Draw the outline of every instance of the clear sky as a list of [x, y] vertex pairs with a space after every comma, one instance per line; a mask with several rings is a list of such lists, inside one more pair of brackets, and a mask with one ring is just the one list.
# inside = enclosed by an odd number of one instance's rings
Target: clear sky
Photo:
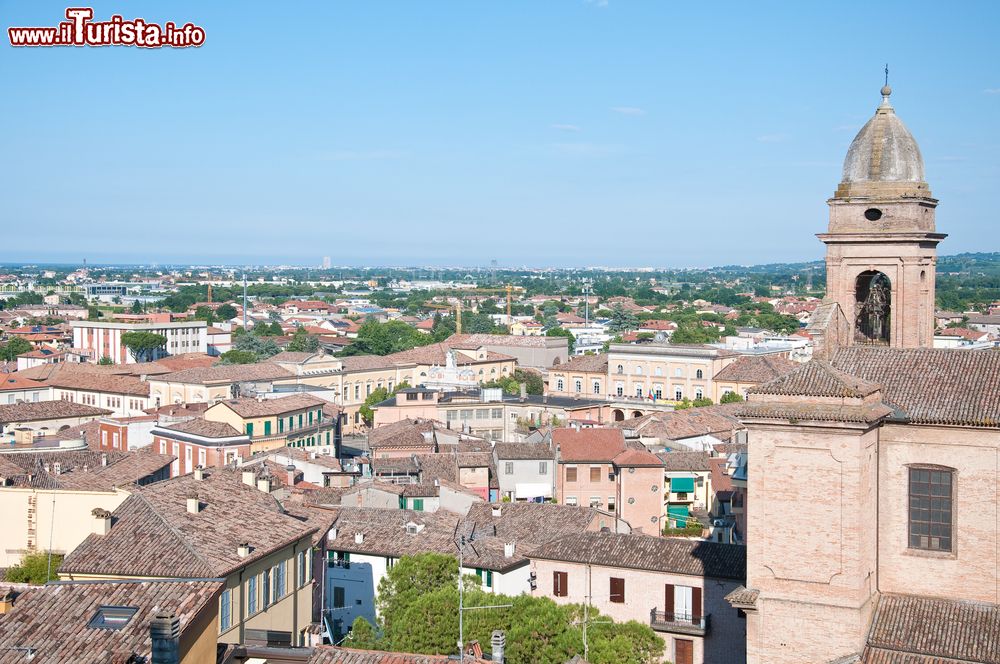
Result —
[[[327, 254], [335, 264], [424, 265], [578, 266], [694, 266], [820, 259], [827, 210], [848, 144], [878, 104], [884, 63], [889, 63], [894, 106], [921, 146], [932, 191], [940, 200], [937, 230], [950, 234], [940, 252], [999, 251], [1000, 137], [1000, 2], [701, 2], [566, 0], [243, 2], [93, 2], [96, 20], [118, 13], [161, 23], [190, 21], [206, 28], [207, 42], [198, 49], [76, 48], [11, 48], [5, 33], [0, 51], [0, 117], [4, 136], [0, 172], [0, 260], [152, 262], [317, 263]], [[2, 26], [51, 26], [63, 19], [66, 3], [0, 0]]]

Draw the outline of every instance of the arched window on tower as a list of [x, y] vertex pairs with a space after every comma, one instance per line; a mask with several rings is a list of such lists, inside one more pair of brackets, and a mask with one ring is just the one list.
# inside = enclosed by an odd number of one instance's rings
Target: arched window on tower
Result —
[[857, 343], [866, 344], [889, 344], [890, 337], [891, 305], [891, 284], [889, 279], [884, 273], [876, 271], [865, 271], [857, 276], [855, 291], [855, 338]]

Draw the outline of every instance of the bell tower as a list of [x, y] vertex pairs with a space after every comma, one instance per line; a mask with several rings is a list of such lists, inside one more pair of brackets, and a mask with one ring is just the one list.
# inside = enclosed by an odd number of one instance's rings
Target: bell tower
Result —
[[933, 198], [924, 177], [923, 161], [917, 144], [890, 104], [891, 89], [887, 84], [881, 89], [882, 101], [875, 113], [853, 140], [844, 163], [842, 181], [828, 203], [830, 212], [828, 232], [817, 236], [827, 247], [827, 299], [838, 304], [851, 329], [841, 343], [883, 345], [902, 348], [933, 347], [936, 247], [946, 236], [935, 231], [935, 210], [938, 201]]

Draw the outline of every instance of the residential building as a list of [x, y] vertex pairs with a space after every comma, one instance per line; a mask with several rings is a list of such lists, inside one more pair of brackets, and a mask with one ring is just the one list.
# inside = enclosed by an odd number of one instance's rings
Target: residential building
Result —
[[18, 402], [34, 402], [50, 400], [51, 389], [42, 382], [23, 377], [15, 373], [0, 375], [0, 404], [14, 404]]
[[205, 411], [204, 418], [209, 421], [226, 423], [249, 438], [252, 453], [289, 446], [295, 447], [322, 448], [339, 457], [339, 449], [341, 426], [340, 408], [325, 400], [306, 394], [293, 394], [276, 398], [240, 398], [216, 402]]
[[254, 643], [266, 645], [301, 645], [312, 616], [312, 546], [318, 527], [288, 515], [267, 490], [258, 490], [255, 474], [213, 469], [199, 471], [140, 488], [111, 513], [100, 512], [94, 515], [96, 533], [89, 536], [65, 558], [59, 572], [61, 578], [72, 580], [102, 580], [128, 578], [225, 579], [218, 606], [218, 639], [220, 643]]
[[252, 456], [250, 436], [226, 422], [211, 421], [199, 416], [192, 419], [157, 425], [151, 432], [153, 437], [152, 448], [162, 454], [171, 454], [175, 459], [173, 463], [172, 475], [181, 475], [193, 472], [196, 467], [209, 468], [223, 468]]
[[745, 441], [745, 427], [735, 415], [739, 404], [726, 404], [653, 413], [614, 423], [614, 426], [621, 428], [627, 440], [637, 440], [653, 452], [688, 449], [710, 453], [718, 444], [734, 441]]
[[160, 335], [167, 339], [165, 346], [145, 360], [154, 360], [167, 355], [187, 353], [207, 353], [207, 323], [203, 321], [190, 321], [172, 322], [168, 320], [164, 322], [132, 323], [125, 323], [98, 321], [72, 321], [73, 339], [73, 348], [86, 352], [92, 361], [97, 361], [104, 357], [109, 357], [113, 362], [123, 364], [137, 362], [136, 356], [122, 344], [121, 337], [124, 332], [147, 332]]
[[175, 664], [200, 664], [217, 661], [218, 608], [223, 586], [216, 580], [133, 580], [107, 580], [97, 583], [54, 582], [20, 592], [9, 591], [1, 600], [4, 610], [0, 610], [0, 661], [12, 664], [24, 661], [35, 661], [45, 664], [59, 662], [160, 662], [164, 652], [173, 654]]
[[33, 437], [52, 436], [63, 430], [98, 419], [103, 416], [110, 415], [112, 411], [94, 406], [60, 400], [56, 401], [25, 402], [12, 404], [0, 405], [0, 434], [6, 442], [13, 444], [19, 430], [28, 432]]
[[740, 357], [736, 352], [707, 345], [650, 343], [646, 344], [611, 344], [608, 353], [608, 374], [606, 392], [611, 397], [632, 397], [638, 399], [675, 401], [711, 398], [717, 393], [714, 378], [722, 369]]
[[552, 431], [552, 442], [556, 451], [556, 477], [555, 498], [558, 503], [569, 505], [584, 505], [609, 512], [628, 523], [634, 531], [658, 535], [662, 528], [663, 500], [663, 463], [654, 455], [642, 449], [627, 446], [621, 430], [614, 428], [557, 428]]
[[604, 353], [596, 355], [578, 355], [566, 362], [551, 368], [548, 373], [547, 390], [549, 394], [556, 396], [585, 396], [597, 399], [605, 397], [608, 393], [608, 355]]
[[739, 546], [692, 540], [606, 532], [569, 534], [537, 548], [529, 554], [536, 585], [531, 594], [550, 598], [559, 603], [587, 603], [615, 621], [637, 621], [654, 629], [666, 642], [665, 658], [675, 664], [739, 664], [745, 661], [745, 621], [724, 598], [740, 587], [746, 571], [746, 549]]
[[755, 386], [775, 379], [799, 366], [800, 364], [780, 354], [764, 354], [760, 355], [745, 355], [728, 364], [713, 376], [713, 392], [710, 398], [718, 404], [727, 393], [735, 393], [745, 398], [747, 391]]
[[509, 443], [497, 442], [493, 447], [493, 453], [497, 470], [501, 498], [516, 501], [543, 502], [554, 498], [556, 473], [555, 452], [548, 443]]
[[657, 454], [663, 465], [664, 475], [664, 501], [668, 527], [678, 529], [697, 524], [694, 513], [707, 514], [714, 504], [714, 494], [711, 478], [711, 459], [707, 453], [696, 451], [670, 451]]
[[566, 362], [568, 358], [568, 341], [565, 337], [525, 336], [481, 334], [455, 334], [446, 341], [452, 348], [481, 348], [515, 358], [518, 366], [545, 369]]
[[293, 382], [293, 373], [276, 364], [264, 362], [255, 364], [200, 367], [183, 369], [169, 373], [149, 377], [151, 407], [157, 408], [170, 404], [209, 403], [259, 391], [270, 392], [275, 382]]

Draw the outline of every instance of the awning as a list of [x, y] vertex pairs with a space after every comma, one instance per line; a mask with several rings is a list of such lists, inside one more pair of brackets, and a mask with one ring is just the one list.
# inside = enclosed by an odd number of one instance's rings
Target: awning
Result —
[[552, 498], [552, 486], [548, 483], [515, 483], [515, 498], [520, 499], [529, 499], [541, 497], [548, 498]]
[[672, 477], [670, 480], [670, 491], [676, 493], [686, 492], [690, 493], [694, 491], [694, 478], [690, 477]]
[[689, 513], [687, 505], [672, 505], [667, 507], [667, 514], [668, 518], [672, 523], [672, 527], [684, 528], [687, 524]]

